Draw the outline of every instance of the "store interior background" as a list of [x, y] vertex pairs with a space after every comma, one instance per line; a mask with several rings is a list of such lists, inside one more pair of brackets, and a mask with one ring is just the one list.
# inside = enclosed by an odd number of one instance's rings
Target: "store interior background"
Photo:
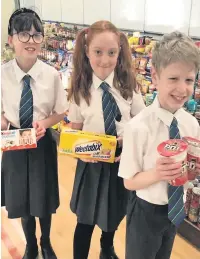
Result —
[[[200, 0], [117, 0], [22, 0], [1, 0], [1, 51], [7, 41], [7, 28], [9, 17], [14, 10], [19, 7], [24, 7], [31, 8], [37, 12], [44, 21], [61, 22], [74, 25], [87, 26], [98, 20], [109, 20], [114, 23], [117, 27], [128, 32], [139, 31], [143, 35], [144, 33], [152, 36], [157, 39], [164, 33], [170, 32], [174, 30], [180, 30], [196, 40], [200, 39]], [[65, 156], [59, 156], [59, 175], [60, 187], [61, 205], [57, 213], [54, 217], [52, 229], [52, 242], [59, 259], [73, 259], [72, 252], [73, 231], [76, 223], [76, 219], [69, 209], [69, 204], [73, 182], [76, 163], [76, 160]], [[4, 208], [2, 210], [2, 259], [20, 258], [24, 251], [25, 243], [19, 220], [8, 220], [6, 216], [6, 212]], [[200, 251], [184, 238], [177, 236], [171, 259], [200, 259]], [[124, 259], [125, 233], [125, 219], [120, 226], [115, 239], [115, 246], [120, 259]], [[91, 246], [90, 259], [97, 259], [99, 255], [99, 243], [100, 231], [96, 228]], [[12, 258], [9, 249], [13, 246], [17, 250]], [[40, 237], [40, 231], [37, 227], [37, 236]], [[199, 238], [200, 241], [200, 232], [198, 232]]]

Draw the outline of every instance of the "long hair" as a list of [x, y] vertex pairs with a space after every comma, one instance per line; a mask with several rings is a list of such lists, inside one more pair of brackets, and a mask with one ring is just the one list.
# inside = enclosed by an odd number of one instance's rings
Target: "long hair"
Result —
[[118, 36], [119, 42], [120, 51], [116, 67], [115, 68], [114, 82], [113, 83], [115, 88], [119, 90], [122, 96], [126, 99], [129, 97], [132, 98], [133, 94], [133, 91], [137, 92], [137, 88], [136, 81], [133, 71], [132, 66], [132, 60], [130, 48], [128, 42], [126, 35], [118, 30], [111, 22], [107, 21], [98, 21], [91, 25], [89, 28], [81, 30], [78, 34], [76, 40], [76, 44], [73, 56], [73, 60], [74, 68], [72, 76], [72, 84], [68, 96], [68, 100], [72, 99], [78, 106], [80, 103], [80, 98], [85, 99], [86, 103], [90, 106], [91, 94], [90, 90], [92, 83], [92, 77], [93, 71], [91, 67], [90, 63], [86, 54], [86, 48], [88, 48], [93, 38], [96, 34], [106, 32], [108, 31], [114, 33]]

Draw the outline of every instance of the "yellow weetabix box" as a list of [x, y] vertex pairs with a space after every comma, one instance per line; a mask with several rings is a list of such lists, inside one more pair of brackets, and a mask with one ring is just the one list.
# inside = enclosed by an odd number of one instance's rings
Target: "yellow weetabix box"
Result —
[[86, 132], [67, 128], [62, 130], [60, 137], [59, 149], [59, 153], [69, 155], [77, 158], [88, 159], [106, 162], [111, 163], [113, 163], [115, 158], [115, 154], [117, 142], [116, 136], [112, 136], [87, 132]]

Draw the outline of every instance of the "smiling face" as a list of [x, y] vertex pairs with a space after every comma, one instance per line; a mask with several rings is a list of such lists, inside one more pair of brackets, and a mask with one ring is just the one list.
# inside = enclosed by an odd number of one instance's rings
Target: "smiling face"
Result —
[[[27, 33], [31, 34], [29, 35], [35, 35], [33, 34], [40, 35], [42, 34], [40, 33], [38, 33], [32, 25], [32, 27], [30, 31], [28, 31], [20, 32], [20, 37], [14, 30], [13, 36], [9, 36], [9, 37], [8, 41], [10, 46], [14, 48], [16, 57], [19, 59], [24, 60], [29, 60], [27, 61], [34, 60], [32, 61], [36, 60], [39, 53], [41, 49], [41, 44], [35, 43], [31, 37], [30, 37], [29, 41], [25, 43], [20, 41], [20, 39], [27, 37]], [[35, 37], [37, 37], [36, 35]]]
[[21, 136], [23, 138], [27, 139], [32, 137], [31, 131], [29, 130], [24, 130]]
[[171, 112], [171, 113], [175, 113], [179, 109], [180, 109], [189, 98], [193, 94], [196, 71], [194, 66], [186, 63], [178, 62], [174, 62], [176, 63], [169, 64], [166, 68], [162, 68], [158, 73], [154, 67], [152, 69], [152, 77], [153, 83], [156, 87], [158, 91], [159, 95], [158, 96], [161, 107]]
[[119, 38], [115, 33], [108, 31], [100, 33], [98, 33], [94, 34], [94, 36], [90, 42], [89, 45], [86, 50], [87, 56], [89, 60], [91, 66], [95, 75], [102, 80], [105, 80], [112, 72], [115, 69], [120, 50], [119, 45]]

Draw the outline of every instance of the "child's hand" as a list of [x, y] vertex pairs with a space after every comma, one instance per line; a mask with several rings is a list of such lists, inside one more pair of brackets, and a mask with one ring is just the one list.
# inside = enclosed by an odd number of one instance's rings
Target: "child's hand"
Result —
[[9, 122], [8, 121], [2, 113], [1, 118], [1, 130], [7, 130], [9, 125]]
[[157, 179], [161, 181], [163, 180], [170, 181], [175, 179], [181, 176], [182, 174], [182, 164], [181, 162], [175, 163], [173, 159], [169, 158], [158, 158], [156, 164], [155, 172], [157, 175]]
[[121, 158], [121, 155], [117, 157], [115, 157], [115, 162], [119, 162]]
[[36, 130], [36, 139], [37, 141], [43, 137], [44, 137], [46, 130], [40, 121], [35, 121], [37, 122], [33, 122], [32, 126], [33, 124], [33, 126]]
[[123, 138], [122, 137], [118, 137], [117, 139], [118, 145], [118, 147], [122, 147], [123, 145]]

